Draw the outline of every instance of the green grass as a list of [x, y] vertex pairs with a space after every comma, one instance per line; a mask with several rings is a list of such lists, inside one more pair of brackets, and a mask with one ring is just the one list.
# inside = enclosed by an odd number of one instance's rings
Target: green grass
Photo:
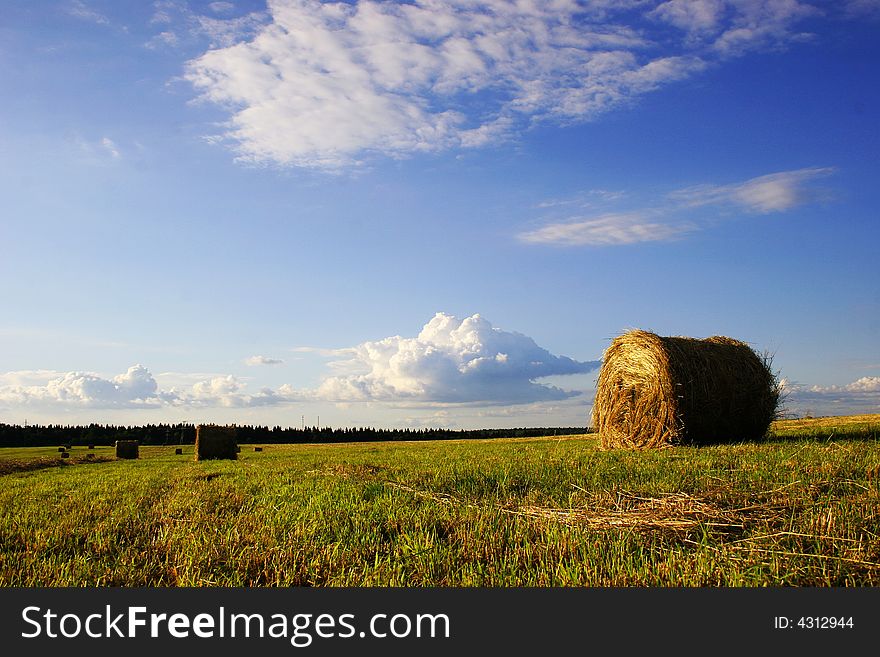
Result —
[[[507, 440], [267, 446], [261, 454], [244, 445], [238, 461], [193, 462], [191, 445], [176, 457], [173, 447], [142, 447], [139, 461], [99, 460], [113, 450], [73, 447], [70, 463], [60, 466], [56, 448], [0, 449], [0, 519], [0, 586], [444, 586], [863, 586], [880, 584], [880, 415], [776, 423], [770, 442], [641, 452], [599, 451], [595, 435]], [[41, 469], [24, 469], [36, 459]]]

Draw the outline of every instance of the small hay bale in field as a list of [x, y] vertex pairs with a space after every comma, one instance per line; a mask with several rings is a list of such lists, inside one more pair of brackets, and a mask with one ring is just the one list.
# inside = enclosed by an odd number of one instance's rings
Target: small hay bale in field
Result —
[[139, 459], [139, 440], [118, 440], [115, 442], [116, 456], [117, 459]]
[[182, 455], [183, 453], [183, 452], [182, 448], [176, 448], [175, 451], [175, 455]]
[[718, 336], [702, 339], [683, 337], [662, 337], [646, 331], [634, 330], [614, 339], [603, 357], [592, 415], [592, 426], [599, 432], [602, 447], [652, 448], [686, 444], [704, 444], [763, 439], [775, 415], [779, 397], [778, 383], [770, 368], [769, 358], [757, 355], [747, 344], [728, 337]]
[[263, 448], [261, 447], [254, 447], [254, 452], [262, 452], [263, 450]]
[[60, 458], [65, 459], [69, 458], [70, 454], [67, 452], [65, 451], [60, 454]]
[[238, 447], [236, 437], [236, 426], [198, 425], [196, 429], [195, 454], [195, 460], [220, 459], [237, 459]]
[[65, 447], [58, 447], [57, 451], [60, 453], [60, 452], [64, 452], [66, 451]]
[[87, 448], [87, 449], [92, 450], [96, 449], [94, 444], [89, 444]]

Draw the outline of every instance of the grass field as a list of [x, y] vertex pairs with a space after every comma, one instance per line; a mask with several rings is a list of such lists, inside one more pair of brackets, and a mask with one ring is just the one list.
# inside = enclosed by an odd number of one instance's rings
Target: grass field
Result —
[[115, 461], [111, 448], [74, 447], [63, 466], [56, 448], [1, 449], [0, 463], [0, 586], [549, 586], [872, 586], [880, 583], [880, 415], [777, 422], [770, 442], [639, 452], [598, 450], [596, 435], [522, 439], [316, 445], [268, 445], [261, 454], [244, 445], [238, 461], [193, 462], [191, 445], [176, 457], [173, 447], [141, 447], [139, 461]]

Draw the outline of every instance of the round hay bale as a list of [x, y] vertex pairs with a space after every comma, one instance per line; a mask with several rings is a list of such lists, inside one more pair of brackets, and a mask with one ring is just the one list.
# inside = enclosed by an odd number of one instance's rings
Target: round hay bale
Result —
[[237, 444], [237, 430], [236, 426], [197, 425], [194, 452], [196, 461], [212, 459], [237, 459], [237, 455], [240, 451]]
[[646, 331], [634, 330], [614, 339], [603, 357], [592, 415], [592, 427], [599, 432], [602, 447], [650, 448], [689, 444], [729, 443], [763, 438], [776, 414], [779, 397], [778, 383], [770, 368], [769, 358], [759, 356], [745, 343], [728, 337], [718, 336], [702, 339], [683, 337], [662, 337]]
[[118, 440], [115, 442], [116, 456], [117, 459], [139, 459], [139, 440]]

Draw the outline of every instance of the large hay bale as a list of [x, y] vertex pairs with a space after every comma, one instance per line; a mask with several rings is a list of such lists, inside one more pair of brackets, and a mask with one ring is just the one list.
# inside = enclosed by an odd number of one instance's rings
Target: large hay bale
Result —
[[196, 427], [195, 456], [196, 461], [211, 459], [237, 459], [238, 450], [235, 426], [199, 425]]
[[115, 440], [116, 456], [117, 459], [139, 459], [139, 440]]
[[778, 383], [770, 368], [769, 358], [757, 355], [747, 344], [731, 338], [719, 336], [702, 339], [683, 337], [662, 337], [646, 331], [634, 330], [615, 338], [603, 356], [592, 416], [592, 426], [599, 432], [602, 447], [650, 448], [687, 444], [719, 443], [762, 439], [775, 416], [779, 397]]

